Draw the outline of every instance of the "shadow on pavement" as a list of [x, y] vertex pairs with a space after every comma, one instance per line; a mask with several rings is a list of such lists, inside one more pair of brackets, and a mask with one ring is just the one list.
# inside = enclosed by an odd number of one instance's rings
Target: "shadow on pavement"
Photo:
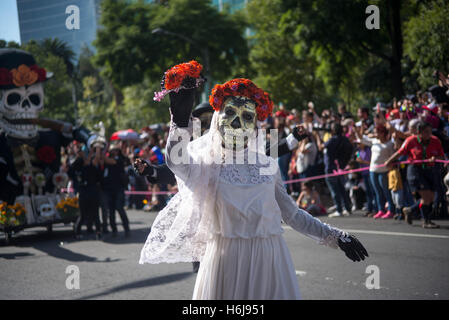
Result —
[[123, 231], [119, 231], [115, 237], [110, 233], [104, 235], [102, 241], [106, 243], [113, 244], [126, 244], [135, 243], [144, 245], [149, 233], [150, 233], [150, 228], [142, 228], [140, 229], [131, 229], [131, 234], [129, 237], [125, 237]]
[[78, 300], [92, 299], [116, 293], [122, 291], [135, 289], [142, 288], [164, 284], [183, 280], [184, 279], [196, 274], [189, 272], [180, 273], [162, 276], [157, 277], [138, 281], [115, 287], [100, 293], [87, 296], [79, 298]]
[[[115, 262], [121, 259], [113, 259], [107, 258], [104, 260], [98, 260], [98, 258], [74, 252], [60, 245], [60, 242], [69, 243], [77, 241], [73, 239], [73, 232], [70, 230], [58, 230], [51, 233], [45, 232], [38, 232], [30, 234], [22, 234], [13, 238], [10, 246], [21, 248], [33, 248], [46, 254], [53, 257], [73, 262]], [[24, 252], [25, 253], [5, 254], [0, 255], [0, 258], [11, 259], [20, 256], [34, 256], [30, 253]], [[90, 239], [87, 236], [86, 239]]]
[[24, 257], [34, 256], [33, 254], [25, 252], [18, 252], [14, 253], [0, 254], [0, 259], [3, 258], [3, 259], [12, 260], [17, 258]]

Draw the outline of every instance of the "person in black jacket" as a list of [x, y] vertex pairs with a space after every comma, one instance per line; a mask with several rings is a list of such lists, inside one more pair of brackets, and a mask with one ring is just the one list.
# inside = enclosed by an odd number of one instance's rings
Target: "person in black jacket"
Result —
[[100, 154], [101, 150], [98, 146], [97, 148], [91, 148], [87, 156], [86, 156], [84, 151], [79, 151], [77, 159], [74, 162], [69, 169], [69, 176], [77, 180], [79, 195], [79, 201], [80, 215], [75, 224], [74, 230], [76, 239], [81, 239], [81, 229], [83, 222], [87, 225], [88, 232], [92, 232], [92, 224], [95, 224], [96, 234], [97, 239], [101, 239], [101, 225], [99, 217], [99, 206], [100, 190], [101, 172], [99, 168]]
[[113, 236], [117, 235], [117, 229], [115, 217], [115, 210], [119, 213], [125, 233], [125, 238], [130, 235], [129, 221], [124, 207], [125, 203], [125, 189], [128, 183], [128, 178], [125, 169], [125, 157], [123, 156], [119, 147], [115, 145], [111, 145], [109, 149], [109, 156], [105, 156], [101, 159], [104, 163], [103, 184], [103, 190], [106, 196], [109, 212], [109, 218]]
[[[353, 147], [349, 140], [343, 134], [343, 127], [338, 123], [333, 123], [331, 129], [332, 137], [328, 140], [324, 146], [324, 153], [325, 173], [330, 174], [339, 169], [343, 170], [349, 161], [353, 151]], [[352, 207], [348, 192], [345, 189], [345, 177], [341, 175], [339, 176], [334, 176], [325, 178], [328, 187], [337, 210], [335, 213], [329, 215], [329, 217], [336, 217], [347, 216], [351, 214]]]

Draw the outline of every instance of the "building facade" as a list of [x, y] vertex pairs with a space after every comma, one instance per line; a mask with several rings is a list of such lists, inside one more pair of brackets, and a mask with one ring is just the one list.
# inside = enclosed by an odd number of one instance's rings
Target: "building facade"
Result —
[[[39, 41], [48, 38], [57, 38], [67, 43], [75, 53], [76, 57], [78, 57], [84, 45], [93, 49], [92, 42], [95, 38], [98, 25], [99, 11], [99, 5], [101, 0], [17, 0], [17, 6], [19, 19], [20, 35], [22, 44], [26, 43], [31, 40]], [[72, 10], [70, 6], [75, 6], [79, 9], [78, 13]]]

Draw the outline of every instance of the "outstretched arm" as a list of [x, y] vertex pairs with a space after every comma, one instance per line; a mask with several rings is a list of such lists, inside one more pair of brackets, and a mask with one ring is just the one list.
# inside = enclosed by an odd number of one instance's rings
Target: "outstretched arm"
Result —
[[282, 219], [295, 230], [306, 235], [322, 244], [324, 244], [334, 248], [339, 248], [343, 250], [348, 258], [354, 261], [360, 261], [369, 256], [366, 250], [356, 237], [336, 228], [330, 226], [322, 222], [318, 219], [312, 216], [304, 210], [300, 209], [293, 200], [287, 193], [283, 184], [283, 183], [278, 170], [275, 191], [276, 199], [282, 213]]

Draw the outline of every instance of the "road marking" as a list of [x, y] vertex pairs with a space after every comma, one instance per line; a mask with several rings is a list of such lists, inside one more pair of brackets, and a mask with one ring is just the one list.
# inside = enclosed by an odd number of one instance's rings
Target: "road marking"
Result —
[[295, 270], [296, 275], [303, 276], [304, 276], [308, 273], [307, 272], [299, 270]]
[[[352, 233], [360, 233], [382, 235], [404, 236], [417, 237], [434, 238], [449, 239], [449, 236], [441, 235], [428, 234], [412, 233], [393, 232], [381, 231], [367, 230], [349, 229], [345, 229], [343, 230]], [[288, 226], [284, 226], [284, 228], [289, 230], [293, 230], [292, 227]]]

